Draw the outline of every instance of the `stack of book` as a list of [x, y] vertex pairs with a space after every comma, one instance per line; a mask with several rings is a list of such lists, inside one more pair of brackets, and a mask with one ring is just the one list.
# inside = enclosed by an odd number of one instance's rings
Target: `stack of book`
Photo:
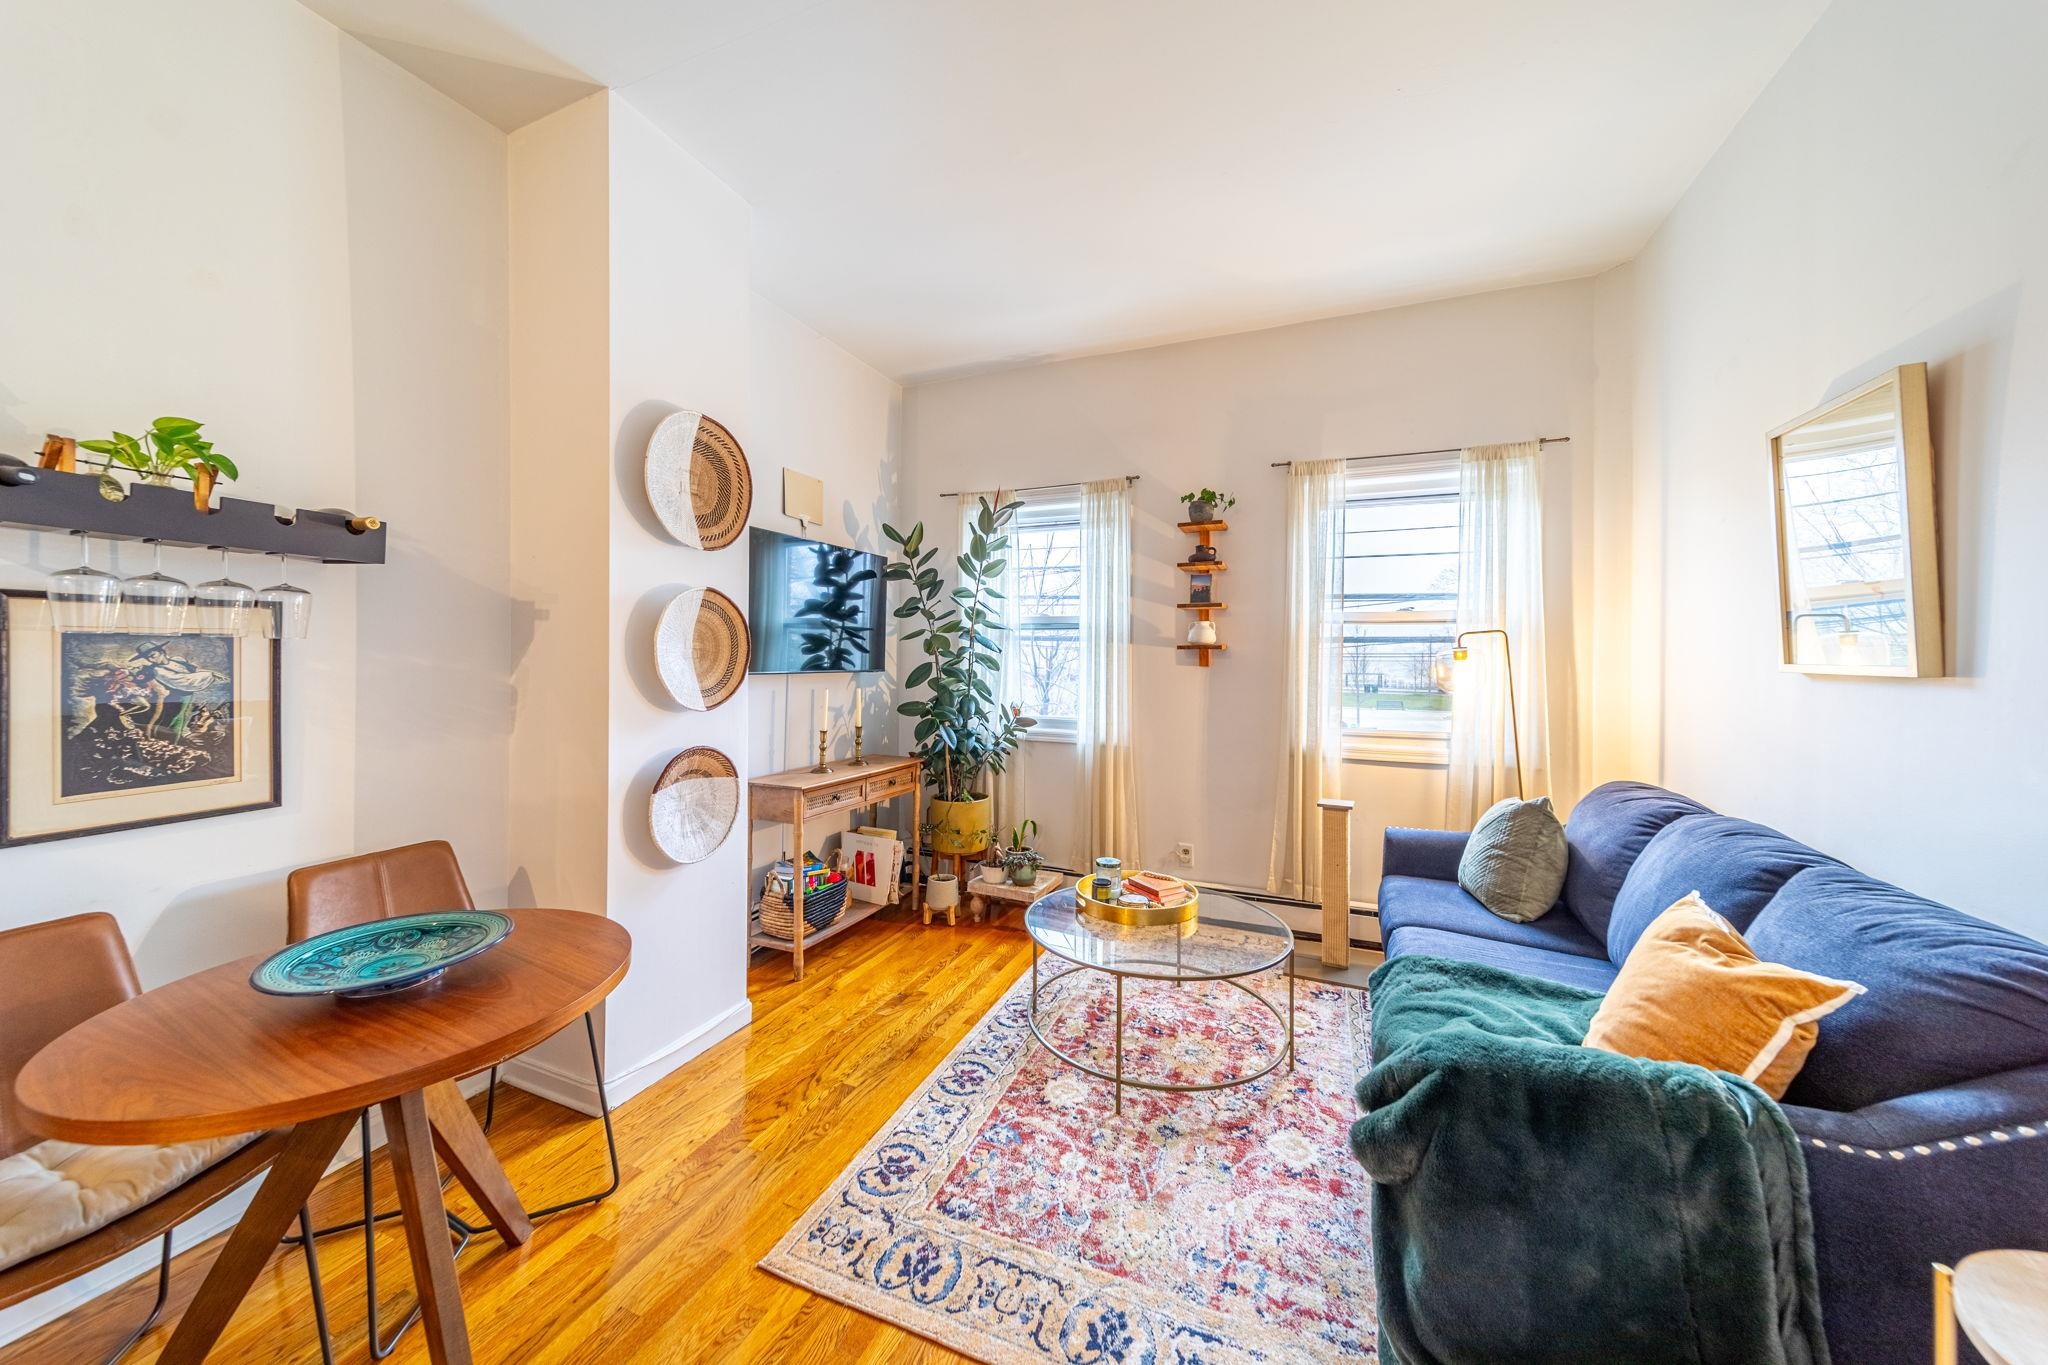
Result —
[[1163, 874], [1148, 872], [1140, 872], [1124, 877], [1123, 889], [1127, 895], [1134, 895], [1147, 902], [1169, 908], [1186, 902], [1190, 894], [1189, 886], [1180, 879]]

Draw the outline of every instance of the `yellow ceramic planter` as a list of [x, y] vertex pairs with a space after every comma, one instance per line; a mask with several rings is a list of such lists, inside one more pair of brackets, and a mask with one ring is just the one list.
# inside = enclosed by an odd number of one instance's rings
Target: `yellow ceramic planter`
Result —
[[991, 798], [983, 796], [964, 801], [933, 800], [929, 805], [930, 819], [934, 824], [933, 847], [939, 854], [965, 856], [978, 854], [989, 846], [993, 830], [993, 804]]

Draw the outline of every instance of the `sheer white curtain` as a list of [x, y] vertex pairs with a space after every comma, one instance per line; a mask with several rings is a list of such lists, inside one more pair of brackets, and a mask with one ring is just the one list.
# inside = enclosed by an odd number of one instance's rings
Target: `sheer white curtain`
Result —
[[1320, 824], [1317, 801], [1339, 794], [1341, 771], [1341, 544], [1346, 488], [1343, 460], [1295, 461], [1288, 486], [1286, 686], [1281, 761], [1268, 880], [1269, 891], [1312, 900], [1320, 897]]
[[1478, 635], [1466, 640], [1467, 658], [1455, 666], [1446, 808], [1446, 827], [1467, 830], [1495, 800], [1520, 794], [1532, 799], [1549, 791], [1541, 498], [1541, 442], [1472, 447], [1461, 453], [1458, 631], [1501, 630], [1506, 635]]
[[1083, 869], [1097, 856], [1114, 855], [1133, 867], [1142, 865], [1131, 713], [1131, 500], [1126, 479], [1118, 478], [1083, 484], [1079, 504], [1080, 560], [1080, 666], [1077, 753], [1082, 789], [1082, 841], [1077, 856]]
[[[1008, 831], [1029, 815], [1025, 768], [1020, 751], [1011, 753], [1002, 772], [989, 774], [986, 794], [992, 797], [996, 837], [999, 846], [1006, 840]], [[1017, 578], [1013, 555], [994, 586], [1004, 595], [999, 616], [1006, 628], [1001, 636], [1000, 665], [994, 694], [1006, 704], [1015, 692], [1016, 654], [1010, 643], [1017, 616]], [[962, 493], [959, 497], [959, 548], [965, 553], [984, 501], [992, 508], [1000, 508], [1019, 499], [1009, 489]]]

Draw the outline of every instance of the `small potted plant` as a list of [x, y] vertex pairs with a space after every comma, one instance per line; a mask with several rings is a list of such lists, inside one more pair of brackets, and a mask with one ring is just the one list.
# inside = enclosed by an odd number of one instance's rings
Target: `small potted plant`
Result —
[[193, 479], [195, 508], [209, 512], [212, 490], [218, 478], [238, 479], [238, 469], [233, 461], [215, 450], [212, 442], [198, 436], [203, 424], [189, 419], [168, 416], [156, 419], [141, 440], [116, 430], [110, 439], [81, 441], [79, 447], [105, 456], [108, 469], [117, 464], [136, 471], [142, 484], [167, 487], [177, 474]]
[[1004, 851], [996, 846], [993, 839], [983, 855], [980, 864], [980, 879], [990, 884], [1002, 884], [1008, 880], [1008, 874]]
[[1009, 844], [1002, 856], [1002, 862], [1012, 884], [1021, 887], [1029, 887], [1035, 885], [1042, 866], [1042, 856], [1030, 845], [1040, 830], [1035, 820], [1027, 819], [1011, 830]]
[[1221, 514], [1234, 506], [1237, 500], [1234, 496], [1208, 488], [1183, 494], [1180, 500], [1187, 505], [1187, 521], [1192, 524], [1208, 523], [1218, 520]]

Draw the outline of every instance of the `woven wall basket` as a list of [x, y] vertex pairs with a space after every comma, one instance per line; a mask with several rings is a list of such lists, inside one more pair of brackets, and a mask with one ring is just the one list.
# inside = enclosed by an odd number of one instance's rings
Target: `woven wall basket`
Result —
[[655, 660], [663, 684], [678, 703], [693, 710], [712, 710], [733, 696], [744, 679], [750, 660], [750, 640], [744, 615], [732, 600], [713, 588], [685, 588], [663, 609], [655, 631]]
[[694, 863], [709, 857], [724, 841], [735, 824], [741, 798], [737, 768], [725, 754], [713, 748], [701, 746], [683, 750], [664, 768], [650, 797], [649, 816], [651, 836], [664, 853], [679, 863]]
[[744, 529], [751, 506], [752, 485], [749, 465], [740, 446], [728, 430], [712, 418], [692, 411], [679, 411], [662, 420], [649, 439], [643, 475], [649, 503], [666, 531], [679, 543], [695, 548], [716, 549], [732, 544]]

